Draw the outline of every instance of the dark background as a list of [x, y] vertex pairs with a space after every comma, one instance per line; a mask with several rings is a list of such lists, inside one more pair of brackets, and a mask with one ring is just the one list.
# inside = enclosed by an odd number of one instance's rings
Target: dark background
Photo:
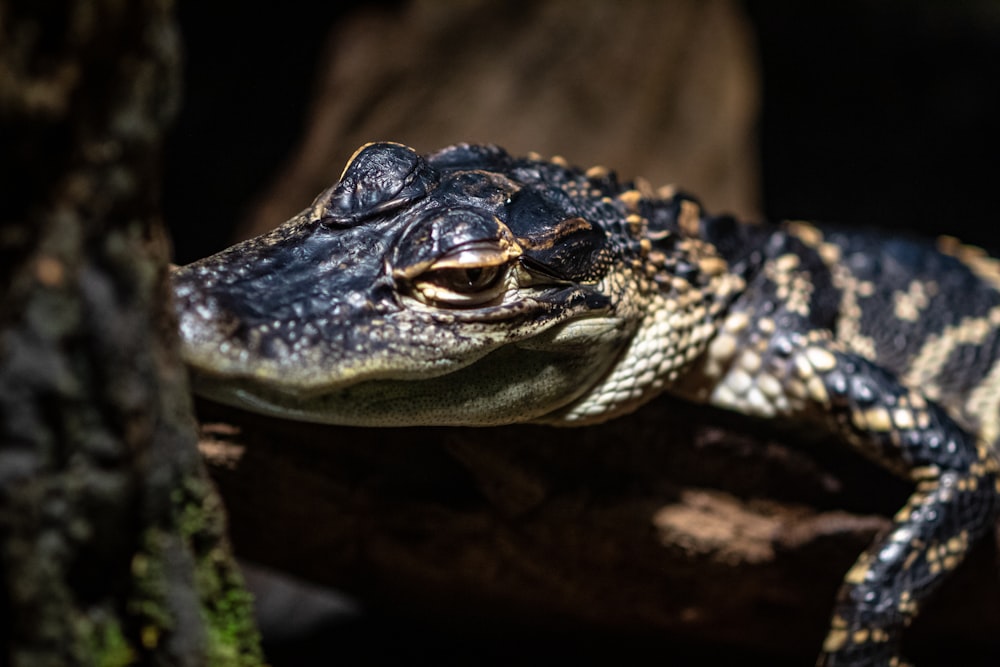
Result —
[[[767, 219], [813, 219], [928, 233], [948, 233], [987, 247], [998, 248], [996, 180], [1000, 175], [1000, 2], [841, 1], [827, 4], [749, 0], [743, 6], [755, 32], [763, 85], [763, 101], [758, 130], [763, 211]], [[256, 195], [270, 183], [300, 135], [329, 25], [352, 6], [287, 0], [276, 9], [257, 13], [236, 2], [181, 2], [180, 15], [187, 56], [184, 106], [168, 145], [164, 202], [179, 264], [224, 248]], [[431, 654], [439, 665], [444, 654], [457, 664], [506, 664], [517, 660], [520, 647], [494, 635], [459, 637], [432, 633], [411, 619], [397, 622], [381, 619], [376, 624], [355, 621], [337, 634], [318, 633], [311, 647], [338, 643], [337, 657], [351, 656], [351, 664], [393, 664], [393, 660]], [[567, 656], [565, 637], [533, 637], [578, 664], [597, 663], [609, 655], [622, 658], [621, 638], [577, 640], [578, 654]], [[270, 656], [275, 665], [309, 664], [309, 644], [297, 651], [271, 643]], [[702, 646], [692, 650], [701, 660], [726, 659], [725, 655], [707, 656]], [[643, 646], [638, 637], [627, 654], [639, 655]], [[704, 202], [713, 211], [726, 207], [724, 202]]]
[[[763, 80], [763, 103], [759, 132], [764, 215], [771, 220], [797, 218], [955, 234], [970, 242], [995, 246], [996, 181], [1000, 174], [1000, 4], [990, 0], [954, 2], [848, 1], [826, 4], [753, 0], [743, 4], [756, 33]], [[177, 262], [185, 263], [225, 247], [254, 195], [267, 185], [299, 136], [328, 26], [351, 6], [288, 0], [277, 10], [259, 13], [234, 2], [180, 2], [180, 15], [187, 56], [184, 106], [168, 145], [165, 196], [166, 217], [174, 235]], [[726, 204], [705, 202], [712, 209]]]

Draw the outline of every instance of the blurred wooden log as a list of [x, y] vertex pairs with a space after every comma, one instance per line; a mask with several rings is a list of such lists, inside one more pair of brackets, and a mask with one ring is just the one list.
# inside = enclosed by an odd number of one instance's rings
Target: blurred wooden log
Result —
[[[908, 487], [836, 443], [799, 441], [731, 416], [659, 399], [635, 414], [600, 426], [572, 430], [546, 427], [371, 429], [319, 426], [269, 419], [206, 403], [201, 404], [202, 446], [230, 510], [233, 540], [242, 557], [357, 594], [365, 603], [458, 628], [472, 623], [541, 628], [577, 627], [629, 636], [661, 637], [665, 647], [679, 640], [763, 653], [800, 663], [811, 660], [823, 639], [834, 594], [843, 574], [908, 495]], [[990, 544], [978, 549], [909, 634], [921, 664], [973, 664], [984, 655], [995, 661], [1000, 600]]]

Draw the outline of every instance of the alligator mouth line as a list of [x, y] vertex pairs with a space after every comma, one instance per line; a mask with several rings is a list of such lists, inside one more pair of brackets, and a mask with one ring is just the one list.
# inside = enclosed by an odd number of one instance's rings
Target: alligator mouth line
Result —
[[598, 382], [617, 355], [609, 355], [607, 364], [595, 363], [596, 359], [514, 346], [505, 346], [486, 353], [477, 359], [429, 377], [426, 373], [407, 378], [368, 377], [336, 386], [328, 386], [306, 394], [280, 388], [268, 381], [262, 382], [251, 377], [237, 378], [195, 373], [192, 382], [197, 393], [211, 400], [273, 416], [311, 422], [361, 426], [456, 425], [499, 425], [540, 418], [576, 400]]

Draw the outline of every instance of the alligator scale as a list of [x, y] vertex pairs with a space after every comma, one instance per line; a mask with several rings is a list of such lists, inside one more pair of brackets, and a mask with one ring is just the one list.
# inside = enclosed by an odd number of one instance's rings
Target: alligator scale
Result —
[[399, 144], [376, 143], [358, 150], [338, 183], [318, 197], [310, 208], [274, 231], [175, 271], [175, 293], [186, 360], [192, 369], [196, 391], [220, 401], [284, 418], [351, 425], [491, 425], [521, 422], [582, 426], [625, 414], [662, 392], [749, 415], [823, 428], [913, 483], [914, 491], [893, 522], [844, 577], [819, 665], [901, 665], [898, 640], [934, 588], [962, 561], [971, 545], [993, 527], [1000, 494], [995, 446], [1000, 434], [1000, 268], [982, 252], [947, 239], [935, 243], [801, 223], [754, 225], [704, 213], [696, 200], [682, 194], [619, 183], [607, 169], [577, 170], [559, 159], [515, 158], [493, 146], [456, 145], [424, 157]]

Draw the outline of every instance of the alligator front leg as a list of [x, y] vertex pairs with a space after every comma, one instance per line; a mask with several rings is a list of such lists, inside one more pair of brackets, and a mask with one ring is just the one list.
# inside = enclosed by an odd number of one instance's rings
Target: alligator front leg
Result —
[[990, 446], [961, 429], [937, 404], [926, 401], [919, 391], [904, 388], [890, 375], [864, 358], [813, 348], [803, 354], [815, 362], [801, 367], [803, 375], [819, 378], [828, 396], [829, 411], [838, 429], [852, 444], [890, 467], [901, 467], [917, 488], [894, 518], [893, 528], [862, 554], [843, 581], [819, 665], [873, 665], [896, 664], [900, 630], [912, 621], [924, 600], [964, 558], [971, 544], [991, 528], [997, 509], [997, 464]]
[[[997, 512], [998, 466], [990, 447], [958, 426], [937, 404], [926, 400], [920, 392], [902, 386], [890, 373], [864, 358], [842, 351], [822, 335], [778, 335], [770, 340], [763, 355], [754, 350], [753, 340], [734, 356], [732, 366], [722, 375], [709, 400], [716, 405], [764, 417], [783, 416], [821, 423], [867, 455], [912, 480], [916, 489], [894, 518], [892, 528], [863, 553], [844, 578], [818, 665], [900, 665], [899, 642], [902, 630], [912, 622], [926, 598], [964, 558], [970, 545], [990, 528]], [[720, 347], [733, 347], [724, 341]]]

